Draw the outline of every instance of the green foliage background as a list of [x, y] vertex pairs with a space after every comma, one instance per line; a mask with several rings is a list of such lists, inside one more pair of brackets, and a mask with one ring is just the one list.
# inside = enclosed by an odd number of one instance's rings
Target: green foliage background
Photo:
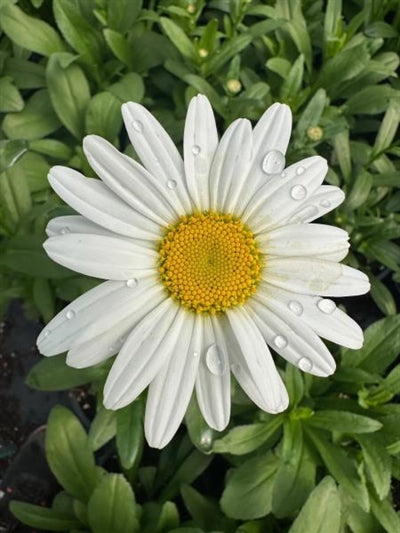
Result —
[[[317, 153], [329, 160], [327, 182], [344, 188], [347, 201], [326, 219], [350, 232], [352, 251], [345, 261], [368, 273], [372, 286], [371, 297], [345, 302], [367, 330], [364, 348], [354, 351], [332, 347], [339, 364], [335, 376], [325, 380], [302, 374], [292, 366], [280, 367], [292, 401], [287, 412], [274, 417], [258, 410], [234, 388], [232, 423], [222, 435], [205, 426], [194, 401], [189, 408], [185, 427], [161, 454], [147, 449], [142, 429], [143, 397], [115, 414], [101, 407], [101, 390], [110, 363], [79, 371], [65, 367], [64, 355], [40, 361], [27, 378], [28, 385], [43, 390], [59, 390], [91, 382], [99, 406], [88, 435], [71, 412], [58, 406], [50, 416], [46, 442], [48, 462], [64, 490], [55, 497], [51, 510], [13, 501], [11, 508], [16, 516], [33, 527], [57, 531], [108, 533], [135, 532], [338, 533], [398, 533], [400, 498], [400, 364], [400, 319], [396, 306], [400, 273], [400, 144], [396, 134], [400, 118], [400, 84], [396, 74], [399, 63], [400, 3], [396, 0], [276, 0], [149, 1], [121, 0], [0, 0], [0, 307], [3, 312], [11, 298], [23, 298], [26, 312], [47, 322], [66, 303], [97, 283], [52, 263], [43, 252], [44, 228], [51, 217], [71, 212], [50, 190], [46, 177], [50, 166], [61, 163], [93, 176], [80, 146], [83, 136], [94, 132], [135, 158], [122, 127], [120, 104], [126, 101], [142, 102], [161, 122], [180, 146], [187, 103], [198, 91], [207, 95], [213, 104], [221, 132], [238, 116], [256, 120], [274, 100], [289, 103], [295, 117], [288, 162]], [[96, 465], [94, 453], [105, 448], [117, 453], [121, 473], [110, 473]]]

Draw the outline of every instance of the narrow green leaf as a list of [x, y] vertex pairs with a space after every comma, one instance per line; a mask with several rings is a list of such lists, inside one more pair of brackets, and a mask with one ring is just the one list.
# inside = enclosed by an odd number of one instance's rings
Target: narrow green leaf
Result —
[[352, 170], [351, 155], [349, 139], [349, 131], [350, 130], [346, 129], [341, 132], [337, 134], [333, 138], [333, 142], [335, 150], [335, 154], [339, 163], [340, 168], [346, 181], [350, 179]]
[[304, 70], [304, 56], [300, 55], [291, 67], [281, 86], [280, 95], [281, 100], [286, 101], [291, 101], [298, 93], [301, 88]]
[[345, 453], [341, 448], [322, 438], [314, 430], [306, 432], [311, 438], [313, 443], [317, 449], [326, 467], [330, 473], [343, 488], [346, 492], [361, 508], [367, 512], [369, 511], [369, 497], [367, 489], [365, 485], [361, 480], [358, 474], [355, 464]]
[[2, 172], [8, 168], [14, 165], [26, 152], [28, 148], [28, 142], [24, 139], [17, 139], [15, 140], [6, 140], [0, 141], [0, 172]]
[[139, 532], [138, 513], [134, 495], [131, 487], [124, 477], [120, 474], [108, 474], [100, 482], [91, 495], [88, 505], [88, 519], [93, 533], [134, 533]]
[[252, 36], [249, 34], [242, 34], [236, 36], [231, 39], [226, 41], [218, 50], [207, 59], [204, 64], [204, 74], [215, 73], [220, 69], [231, 59], [238, 54], [252, 42]]
[[372, 497], [371, 500], [371, 505], [372, 513], [384, 528], [385, 532], [390, 533], [398, 533], [400, 529], [400, 517], [396, 512], [392, 504], [387, 499], [382, 501], [378, 501]]
[[232, 429], [223, 437], [215, 441], [213, 445], [213, 451], [216, 453], [230, 453], [234, 455], [242, 455], [252, 452], [266, 442], [280, 427], [285, 419], [284, 415], [277, 415], [266, 423], [260, 423], [243, 426], [238, 426]]
[[377, 85], [368, 87], [366, 87], [360, 90], [353, 96], [348, 99], [345, 105], [345, 111], [350, 114], [377, 114], [386, 111], [390, 99], [394, 99], [399, 100], [400, 96], [395, 89], [388, 85]]
[[140, 401], [136, 401], [123, 408], [118, 410], [116, 414], [117, 429], [116, 438], [117, 447], [119, 459], [123, 468], [128, 469], [132, 467], [138, 459], [141, 453], [144, 441], [143, 432], [143, 403]]
[[99, 38], [99, 32], [85, 18], [80, 8], [79, 2], [68, 0], [53, 0], [53, 9], [56, 22], [63, 36], [73, 49], [81, 55], [81, 59], [91, 65], [100, 63], [102, 57], [101, 42]]
[[199, 59], [195, 48], [193, 43], [182, 29], [181, 27], [177, 25], [174, 21], [165, 17], [161, 17], [160, 22], [161, 26], [165, 33], [182, 55], [185, 58], [195, 63]]
[[380, 126], [378, 132], [373, 149], [372, 157], [377, 154], [386, 150], [391, 144], [394, 138], [399, 124], [400, 118], [400, 102], [395, 100], [390, 101], [390, 102]]
[[108, 26], [112, 29], [123, 33], [131, 29], [131, 28], [139, 14], [143, 4], [142, 0], [113, 0], [108, 2], [107, 3], [107, 18]]
[[383, 314], [387, 315], [394, 315], [397, 313], [397, 309], [395, 300], [391, 292], [381, 280], [369, 273], [369, 278], [371, 285], [371, 289], [370, 294], [376, 304]]
[[29, 50], [45, 56], [49, 56], [54, 53], [61, 52], [65, 50], [64, 44], [56, 32], [50, 25], [43, 21], [25, 14], [18, 6], [9, 4], [1, 8], [1, 25], [3, 30], [10, 39], [20, 46]]
[[328, 103], [327, 96], [325, 90], [321, 88], [316, 91], [316, 92], [309, 101], [306, 107], [300, 116], [295, 130], [296, 138], [303, 142], [306, 137], [307, 131], [309, 127], [315, 126], [319, 125], [321, 117], [325, 107]]
[[116, 420], [116, 412], [105, 408], [101, 406], [91, 423], [89, 430], [88, 439], [91, 450], [96, 451], [112, 439], [116, 434], [117, 429]]
[[[71, 276], [71, 272], [49, 259], [43, 251], [17, 249], [7, 249], [0, 257], [0, 265], [6, 267], [12, 271], [32, 277], [42, 277], [50, 279], [61, 279]], [[1, 183], [2, 181], [0, 175], [0, 191], [2, 191]]]
[[340, 533], [341, 529], [341, 504], [336, 485], [331, 477], [326, 476], [313, 491], [289, 530], [289, 533]]
[[51, 288], [51, 286], [47, 279], [39, 278], [35, 278], [33, 285], [33, 297], [35, 304], [39, 311], [45, 322], [49, 322], [53, 317], [55, 313], [55, 297]]
[[380, 500], [382, 500], [388, 496], [391, 484], [391, 457], [382, 442], [374, 436], [365, 435], [356, 437], [361, 446], [363, 453], [363, 458], [367, 467], [367, 471], [373, 483], [375, 489]]
[[65, 515], [55, 510], [24, 502], [14, 500], [10, 502], [10, 509], [14, 516], [23, 523], [31, 527], [41, 529], [53, 531], [65, 531], [74, 528], [79, 528], [81, 524], [74, 516]]
[[105, 40], [110, 49], [115, 56], [119, 60], [130, 68], [134, 67], [134, 56], [133, 49], [131, 45], [125, 37], [120, 33], [111, 29], [107, 28], [103, 30]]
[[385, 240], [379, 239], [370, 239], [372, 240], [365, 241], [362, 245], [362, 251], [367, 255], [378, 261], [392, 270], [397, 271], [400, 266], [400, 246], [393, 242]]
[[50, 468], [60, 484], [73, 496], [84, 501], [88, 501], [98, 481], [98, 471], [95, 465], [93, 454], [89, 447], [86, 433], [79, 421], [67, 408], [57, 406], [52, 409], [49, 417], [46, 434], [46, 457]]
[[46, 71], [46, 77], [52, 103], [55, 111], [61, 121], [65, 126], [74, 136], [80, 140], [84, 134], [84, 121], [86, 109], [90, 100], [90, 95], [88, 82], [81, 68], [77, 65], [73, 63], [63, 67], [64, 63], [74, 57], [69, 54], [53, 54], [49, 60]]
[[114, 95], [109, 92], [99, 92], [91, 99], [87, 108], [85, 120], [87, 134], [95, 134], [103, 137], [112, 142], [114, 142], [122, 126], [122, 118], [120, 110], [121, 106], [120, 102]]
[[345, 411], [323, 410], [314, 413], [314, 415], [306, 420], [306, 423], [311, 426], [331, 431], [336, 431], [353, 434], [364, 433], [369, 433], [377, 431], [382, 428], [382, 424], [378, 421], [368, 417]]
[[45, 87], [46, 83], [45, 78], [45, 70], [44, 65], [18, 57], [9, 56], [11, 57], [6, 58], [4, 64], [4, 75], [9, 76], [13, 79], [15, 85], [20, 89], [33, 89]]

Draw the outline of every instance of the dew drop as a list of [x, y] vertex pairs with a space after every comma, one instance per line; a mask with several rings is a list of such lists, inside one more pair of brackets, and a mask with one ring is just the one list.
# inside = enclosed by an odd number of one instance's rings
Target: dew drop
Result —
[[133, 128], [138, 132], [142, 132], [143, 130], [143, 124], [142, 122], [138, 120], [134, 120], [132, 124]]
[[63, 235], [70, 233], [70, 229], [68, 227], [64, 227], [60, 230], [60, 234]]
[[201, 435], [199, 444], [203, 451], [204, 452], [208, 452], [211, 450], [213, 442], [213, 433], [212, 429], [208, 428], [203, 431]]
[[285, 166], [285, 157], [280, 151], [276, 150], [270, 150], [265, 156], [262, 162], [262, 171], [267, 174], [278, 174], [282, 172]]
[[200, 146], [196, 145], [195, 145], [192, 147], [192, 151], [193, 155], [197, 155], [199, 154], [201, 150]]
[[336, 307], [336, 306], [335, 302], [329, 299], [320, 299], [317, 304], [318, 309], [325, 314], [331, 314], [335, 311]]
[[303, 371], [308, 372], [312, 369], [313, 365], [311, 360], [305, 356], [298, 361], [298, 367]]
[[212, 374], [220, 376], [224, 374], [226, 370], [226, 367], [223, 355], [220, 349], [216, 344], [212, 344], [208, 349], [206, 355], [206, 364], [209, 370]]
[[282, 349], [286, 347], [288, 343], [287, 339], [284, 336], [278, 335], [274, 338], [274, 343], [276, 347]]
[[70, 320], [75, 317], [75, 312], [72, 310], [68, 310], [66, 313], [66, 317], [69, 321]]
[[199, 356], [199, 352], [197, 351], [193, 351], [193, 357], [196, 358]]
[[288, 175], [287, 174], [284, 170], [283, 172], [280, 173], [282, 174], [280, 174], [282, 178], [284, 178]]
[[320, 206], [324, 208], [328, 208], [331, 207], [331, 202], [329, 200], [325, 199], [323, 199], [322, 201], [321, 199]]
[[305, 168], [303, 166], [299, 166], [298, 168], [297, 166], [296, 173], [297, 175], [301, 175], [305, 172]]
[[298, 316], [300, 316], [303, 312], [303, 307], [301, 303], [293, 300], [288, 303], [288, 307], [290, 310], [291, 311]]
[[295, 185], [291, 188], [290, 192], [290, 196], [295, 200], [302, 200], [306, 197], [307, 193], [307, 192], [306, 188], [302, 185]]
[[167, 187], [172, 190], [176, 188], [177, 186], [177, 182], [174, 180], [168, 180], [167, 183]]
[[129, 288], [135, 288], [138, 284], [138, 280], [135, 278], [131, 278], [133, 279], [128, 279], [126, 282], [126, 286]]
[[49, 336], [51, 332], [48, 330], [46, 330], [43, 335], [45, 339], [46, 338]]

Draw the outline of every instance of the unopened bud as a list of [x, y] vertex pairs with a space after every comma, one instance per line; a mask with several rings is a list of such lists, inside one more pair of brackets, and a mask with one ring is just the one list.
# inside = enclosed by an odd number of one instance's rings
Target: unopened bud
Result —
[[323, 130], [321, 127], [317, 126], [310, 126], [307, 130], [307, 135], [310, 140], [315, 141], [319, 141], [323, 136]]
[[208, 55], [209, 54], [208, 50], [204, 49], [205, 48], [200, 48], [198, 51], [199, 56], [202, 58], [206, 58]]
[[191, 3], [190, 2], [187, 6], [187, 12], [191, 14], [194, 14], [196, 10], [196, 8], [195, 4]]
[[240, 92], [242, 88], [242, 84], [241, 84], [240, 80], [233, 78], [231, 79], [229, 79], [226, 84], [228, 91], [233, 94], [236, 94]]

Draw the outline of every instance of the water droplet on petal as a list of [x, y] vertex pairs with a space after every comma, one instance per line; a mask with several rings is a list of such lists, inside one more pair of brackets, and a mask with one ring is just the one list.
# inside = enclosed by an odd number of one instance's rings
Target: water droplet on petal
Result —
[[325, 314], [331, 314], [335, 311], [336, 307], [336, 306], [335, 302], [329, 299], [322, 299], [318, 301], [317, 306], [319, 310]]
[[64, 227], [60, 230], [60, 234], [63, 235], [70, 233], [70, 229], [68, 227]]
[[284, 170], [283, 172], [280, 173], [282, 174], [280, 174], [282, 178], [284, 178], [288, 175], [287, 174]]
[[45, 337], [43, 338], [47, 338], [50, 334], [51, 332], [50, 330], [46, 330], [43, 335]]
[[172, 190], [176, 188], [177, 184], [178, 183], [174, 180], [168, 180], [167, 183], [167, 187]]
[[199, 356], [199, 352], [197, 351], [193, 351], [193, 357], [196, 358]]
[[138, 120], [134, 120], [132, 123], [133, 128], [138, 132], [142, 132], [143, 130], [143, 124], [142, 122]]
[[276, 347], [281, 349], [285, 348], [288, 344], [288, 343], [287, 339], [284, 336], [278, 335], [274, 338], [274, 343]]
[[135, 288], [138, 284], [138, 280], [135, 278], [131, 278], [133, 279], [128, 279], [126, 282], [126, 286], [129, 288]]
[[285, 157], [280, 151], [276, 150], [270, 150], [265, 156], [262, 162], [262, 171], [267, 174], [278, 174], [282, 172], [285, 166]]
[[301, 175], [305, 172], [305, 168], [303, 166], [299, 166], [298, 168], [297, 166], [296, 173], [297, 175]]
[[308, 372], [312, 369], [313, 365], [311, 360], [305, 356], [298, 361], [298, 367], [303, 371]]
[[206, 355], [206, 364], [209, 370], [212, 374], [221, 376], [225, 373], [226, 367], [223, 355], [220, 349], [216, 344], [212, 344], [208, 349]]
[[295, 200], [302, 200], [306, 197], [307, 193], [307, 192], [306, 188], [302, 185], [295, 185], [291, 188], [290, 192], [290, 196]]
[[298, 316], [300, 316], [303, 312], [303, 307], [301, 303], [297, 301], [290, 301], [288, 304], [288, 308], [295, 314]]
[[320, 203], [321, 207], [326, 208], [332, 207], [331, 206], [331, 202], [329, 200], [325, 199], [322, 199]]
[[196, 145], [195, 145], [192, 147], [192, 151], [193, 155], [197, 155], [199, 154], [201, 150], [200, 146]]
[[68, 310], [66, 313], [66, 317], [69, 321], [70, 320], [75, 317], [75, 312], [72, 310]]

